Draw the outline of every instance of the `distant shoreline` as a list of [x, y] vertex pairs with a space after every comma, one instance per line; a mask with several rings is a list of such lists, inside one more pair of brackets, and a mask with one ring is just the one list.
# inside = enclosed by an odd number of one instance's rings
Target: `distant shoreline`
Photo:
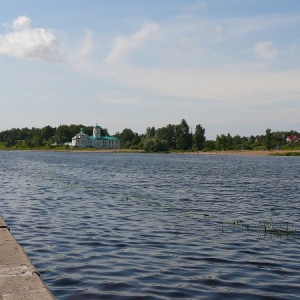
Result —
[[[166, 154], [179, 154], [200, 155], [223, 156], [300, 156], [300, 150], [263, 150], [265, 151], [259, 150], [230, 150], [226, 151], [215, 150], [211, 151], [205, 151], [207, 152], [199, 151], [191, 152], [193, 151], [182, 151], [166, 152]], [[22, 151], [58, 152], [81, 153], [143, 153], [147, 154], [164, 153], [162, 152], [147, 152], [143, 150], [121, 149], [77, 149], [79, 148], [75, 149], [24, 149], [0, 149], [3, 151]]]
[[232, 150], [228, 151], [221, 151], [201, 152], [190, 152], [191, 154], [206, 155], [214, 155], [225, 156], [225, 155], [238, 156], [284, 156], [289, 153], [296, 153], [300, 155], [300, 151], [298, 150], [272, 150], [268, 151], [268, 150], [263, 151], [259, 150], [239, 150], [233, 151], [235, 150]]
[[[227, 155], [236, 156], [284, 156], [289, 153], [296, 153], [300, 156], [300, 150], [269, 150], [271, 151], [263, 150], [265, 151], [259, 150], [237, 150], [221, 151], [211, 151], [201, 152], [203, 151], [187, 152], [183, 151], [167, 152], [169, 154], [179, 154], [202, 155], [214, 155], [223, 156]], [[164, 153], [162, 152], [147, 152], [143, 150], [121, 149], [97, 149], [93, 150], [85, 149], [80, 149], [74, 150], [70, 149], [68, 150], [48, 150], [46, 151], [65, 152], [72, 152], [95, 153], [143, 153], [147, 154], [156, 153]]]

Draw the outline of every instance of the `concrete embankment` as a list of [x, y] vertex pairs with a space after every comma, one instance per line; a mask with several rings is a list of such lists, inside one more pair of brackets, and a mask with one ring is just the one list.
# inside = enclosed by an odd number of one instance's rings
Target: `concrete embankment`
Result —
[[7, 225], [0, 215], [0, 300], [14, 300], [18, 299], [23, 300], [51, 300], [55, 299], [41, 279], [38, 272], [35, 268], [26, 254], [11, 233]]

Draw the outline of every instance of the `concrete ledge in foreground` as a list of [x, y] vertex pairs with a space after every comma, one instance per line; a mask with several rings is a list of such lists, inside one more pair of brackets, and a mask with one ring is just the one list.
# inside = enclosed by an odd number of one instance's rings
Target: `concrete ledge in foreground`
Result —
[[55, 299], [51, 293], [40, 278], [39, 274], [24, 251], [12, 235], [7, 225], [0, 215], [0, 300], [14, 300], [18, 299], [23, 300], [51, 300]]

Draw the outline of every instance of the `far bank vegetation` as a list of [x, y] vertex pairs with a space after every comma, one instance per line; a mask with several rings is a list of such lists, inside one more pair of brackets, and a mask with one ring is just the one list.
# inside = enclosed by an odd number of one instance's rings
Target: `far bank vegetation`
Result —
[[[300, 136], [298, 132], [293, 130], [272, 132], [271, 129], [267, 129], [264, 135], [252, 135], [248, 137], [237, 135], [231, 136], [231, 133], [218, 135], [215, 140], [207, 140], [205, 134], [205, 128], [200, 124], [196, 125], [195, 128], [191, 128], [184, 118], [179, 124], [169, 124], [164, 127], [159, 128], [151, 127], [146, 128], [145, 133], [139, 134], [128, 128], [123, 129], [123, 131], [115, 133], [113, 136], [120, 138], [121, 149], [141, 150], [149, 152], [192, 151], [218, 151], [263, 150], [279, 149], [288, 150], [300, 150]], [[68, 149], [67, 143], [83, 128], [88, 135], [92, 135], [93, 126], [73, 125], [61, 125], [57, 127], [46, 126], [42, 128], [15, 128], [0, 132], [0, 149], [10, 149], [14, 150], [31, 149]], [[109, 136], [107, 129], [102, 129], [101, 135]], [[294, 137], [290, 141], [289, 137]]]

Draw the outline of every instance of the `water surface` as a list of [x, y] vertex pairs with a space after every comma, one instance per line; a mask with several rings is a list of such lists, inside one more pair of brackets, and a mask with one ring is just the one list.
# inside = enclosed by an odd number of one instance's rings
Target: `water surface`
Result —
[[12, 232], [41, 273], [43, 279], [57, 299], [297, 299], [300, 291], [300, 251], [298, 234], [288, 235], [277, 235], [261, 230], [259, 226], [271, 222], [278, 228], [300, 229], [299, 191], [300, 161], [298, 157], [264, 157], [146, 154], [47, 152], [0, 152], [0, 212], [10, 227]]

